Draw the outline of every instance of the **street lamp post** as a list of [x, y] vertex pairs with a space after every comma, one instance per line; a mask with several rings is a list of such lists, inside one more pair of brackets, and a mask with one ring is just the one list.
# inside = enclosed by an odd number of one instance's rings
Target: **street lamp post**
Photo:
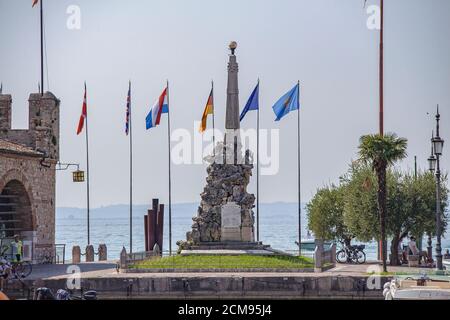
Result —
[[437, 237], [436, 246], [436, 265], [438, 270], [443, 270], [443, 265], [441, 241], [441, 200], [441, 189], [440, 185], [441, 181], [440, 160], [444, 144], [444, 140], [440, 136], [440, 119], [439, 106], [437, 107], [436, 122], [436, 136], [433, 136], [432, 141], [432, 155], [429, 160], [430, 167], [430, 171], [435, 172], [436, 180], [436, 233]]

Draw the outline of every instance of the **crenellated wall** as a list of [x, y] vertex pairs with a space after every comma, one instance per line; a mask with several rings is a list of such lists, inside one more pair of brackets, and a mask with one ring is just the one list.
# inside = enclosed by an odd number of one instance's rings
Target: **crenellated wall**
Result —
[[52, 93], [48, 92], [42, 96], [38, 94], [31, 94], [29, 98], [29, 128], [25, 130], [18, 130], [12, 129], [11, 118], [12, 99], [11, 95], [0, 95], [0, 140], [7, 141], [0, 144], [0, 228], [9, 234], [20, 234], [23, 240], [33, 241], [33, 260], [38, 263], [45, 257], [53, 256], [55, 240], [55, 203], [56, 175], [55, 166], [59, 158], [59, 110], [60, 102]]
[[11, 95], [0, 95], [0, 139], [9, 141], [23, 145], [44, 153], [46, 157], [52, 160], [59, 160], [59, 108], [60, 102], [52, 93], [48, 92], [42, 96], [39, 94], [31, 94], [29, 98], [29, 126], [28, 130], [18, 130], [12, 129], [11, 116], [12, 105], [13, 101]]

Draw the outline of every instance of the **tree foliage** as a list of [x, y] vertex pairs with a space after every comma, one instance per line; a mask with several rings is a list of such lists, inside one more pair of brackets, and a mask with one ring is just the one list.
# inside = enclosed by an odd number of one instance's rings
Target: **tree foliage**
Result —
[[383, 244], [382, 249], [383, 268], [384, 272], [387, 272], [387, 263], [386, 230], [387, 202], [387, 168], [396, 162], [406, 157], [407, 143], [406, 139], [397, 137], [397, 135], [391, 133], [384, 135], [366, 135], [361, 138], [359, 148], [360, 160], [371, 165], [377, 176], [378, 187], [377, 194], [378, 209], [380, 225], [380, 236]]
[[320, 239], [329, 240], [339, 240], [349, 238], [348, 231], [343, 220], [344, 206], [345, 186], [340, 186], [338, 187], [333, 185], [319, 189], [311, 201], [307, 204], [308, 220], [308, 225], [310, 230], [314, 232], [315, 236]]
[[[316, 237], [328, 240], [339, 240], [349, 238], [351, 235], [363, 242], [380, 239], [380, 229], [377, 191], [378, 187], [376, 175], [370, 166], [356, 161], [351, 166], [348, 172], [341, 178], [338, 186], [320, 188], [307, 207], [308, 211], [309, 228], [315, 233]], [[435, 176], [428, 172], [418, 172], [417, 176], [413, 173], [396, 170], [388, 170], [386, 176], [386, 189], [387, 193], [386, 204], [386, 233], [391, 241], [390, 249], [392, 258], [391, 263], [396, 264], [398, 244], [408, 235], [419, 236], [430, 233], [435, 236], [436, 230], [436, 207]], [[448, 177], [444, 176], [441, 184], [442, 204], [442, 232], [447, 228], [448, 217], [444, 214], [447, 208], [449, 190], [446, 185]]]

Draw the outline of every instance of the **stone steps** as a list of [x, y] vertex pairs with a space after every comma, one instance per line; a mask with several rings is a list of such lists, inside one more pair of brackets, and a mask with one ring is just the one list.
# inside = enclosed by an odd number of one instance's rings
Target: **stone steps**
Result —
[[194, 250], [264, 250], [271, 247], [269, 246], [271, 245], [265, 245], [260, 242], [249, 243], [239, 242], [218, 242], [214, 243], [201, 243], [198, 245], [193, 246], [189, 249]]

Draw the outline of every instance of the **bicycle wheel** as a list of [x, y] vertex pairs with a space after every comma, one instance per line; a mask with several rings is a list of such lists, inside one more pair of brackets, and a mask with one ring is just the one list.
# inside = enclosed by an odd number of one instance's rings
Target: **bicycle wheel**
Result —
[[337, 252], [336, 256], [336, 260], [340, 263], [346, 263], [347, 261], [347, 255], [345, 251], [343, 250], [341, 250]]
[[358, 251], [354, 253], [353, 258], [354, 263], [359, 264], [364, 264], [366, 261], [366, 254], [362, 251]]
[[20, 262], [15, 268], [15, 275], [20, 278], [25, 278], [29, 276], [32, 272], [32, 266], [30, 262]]

